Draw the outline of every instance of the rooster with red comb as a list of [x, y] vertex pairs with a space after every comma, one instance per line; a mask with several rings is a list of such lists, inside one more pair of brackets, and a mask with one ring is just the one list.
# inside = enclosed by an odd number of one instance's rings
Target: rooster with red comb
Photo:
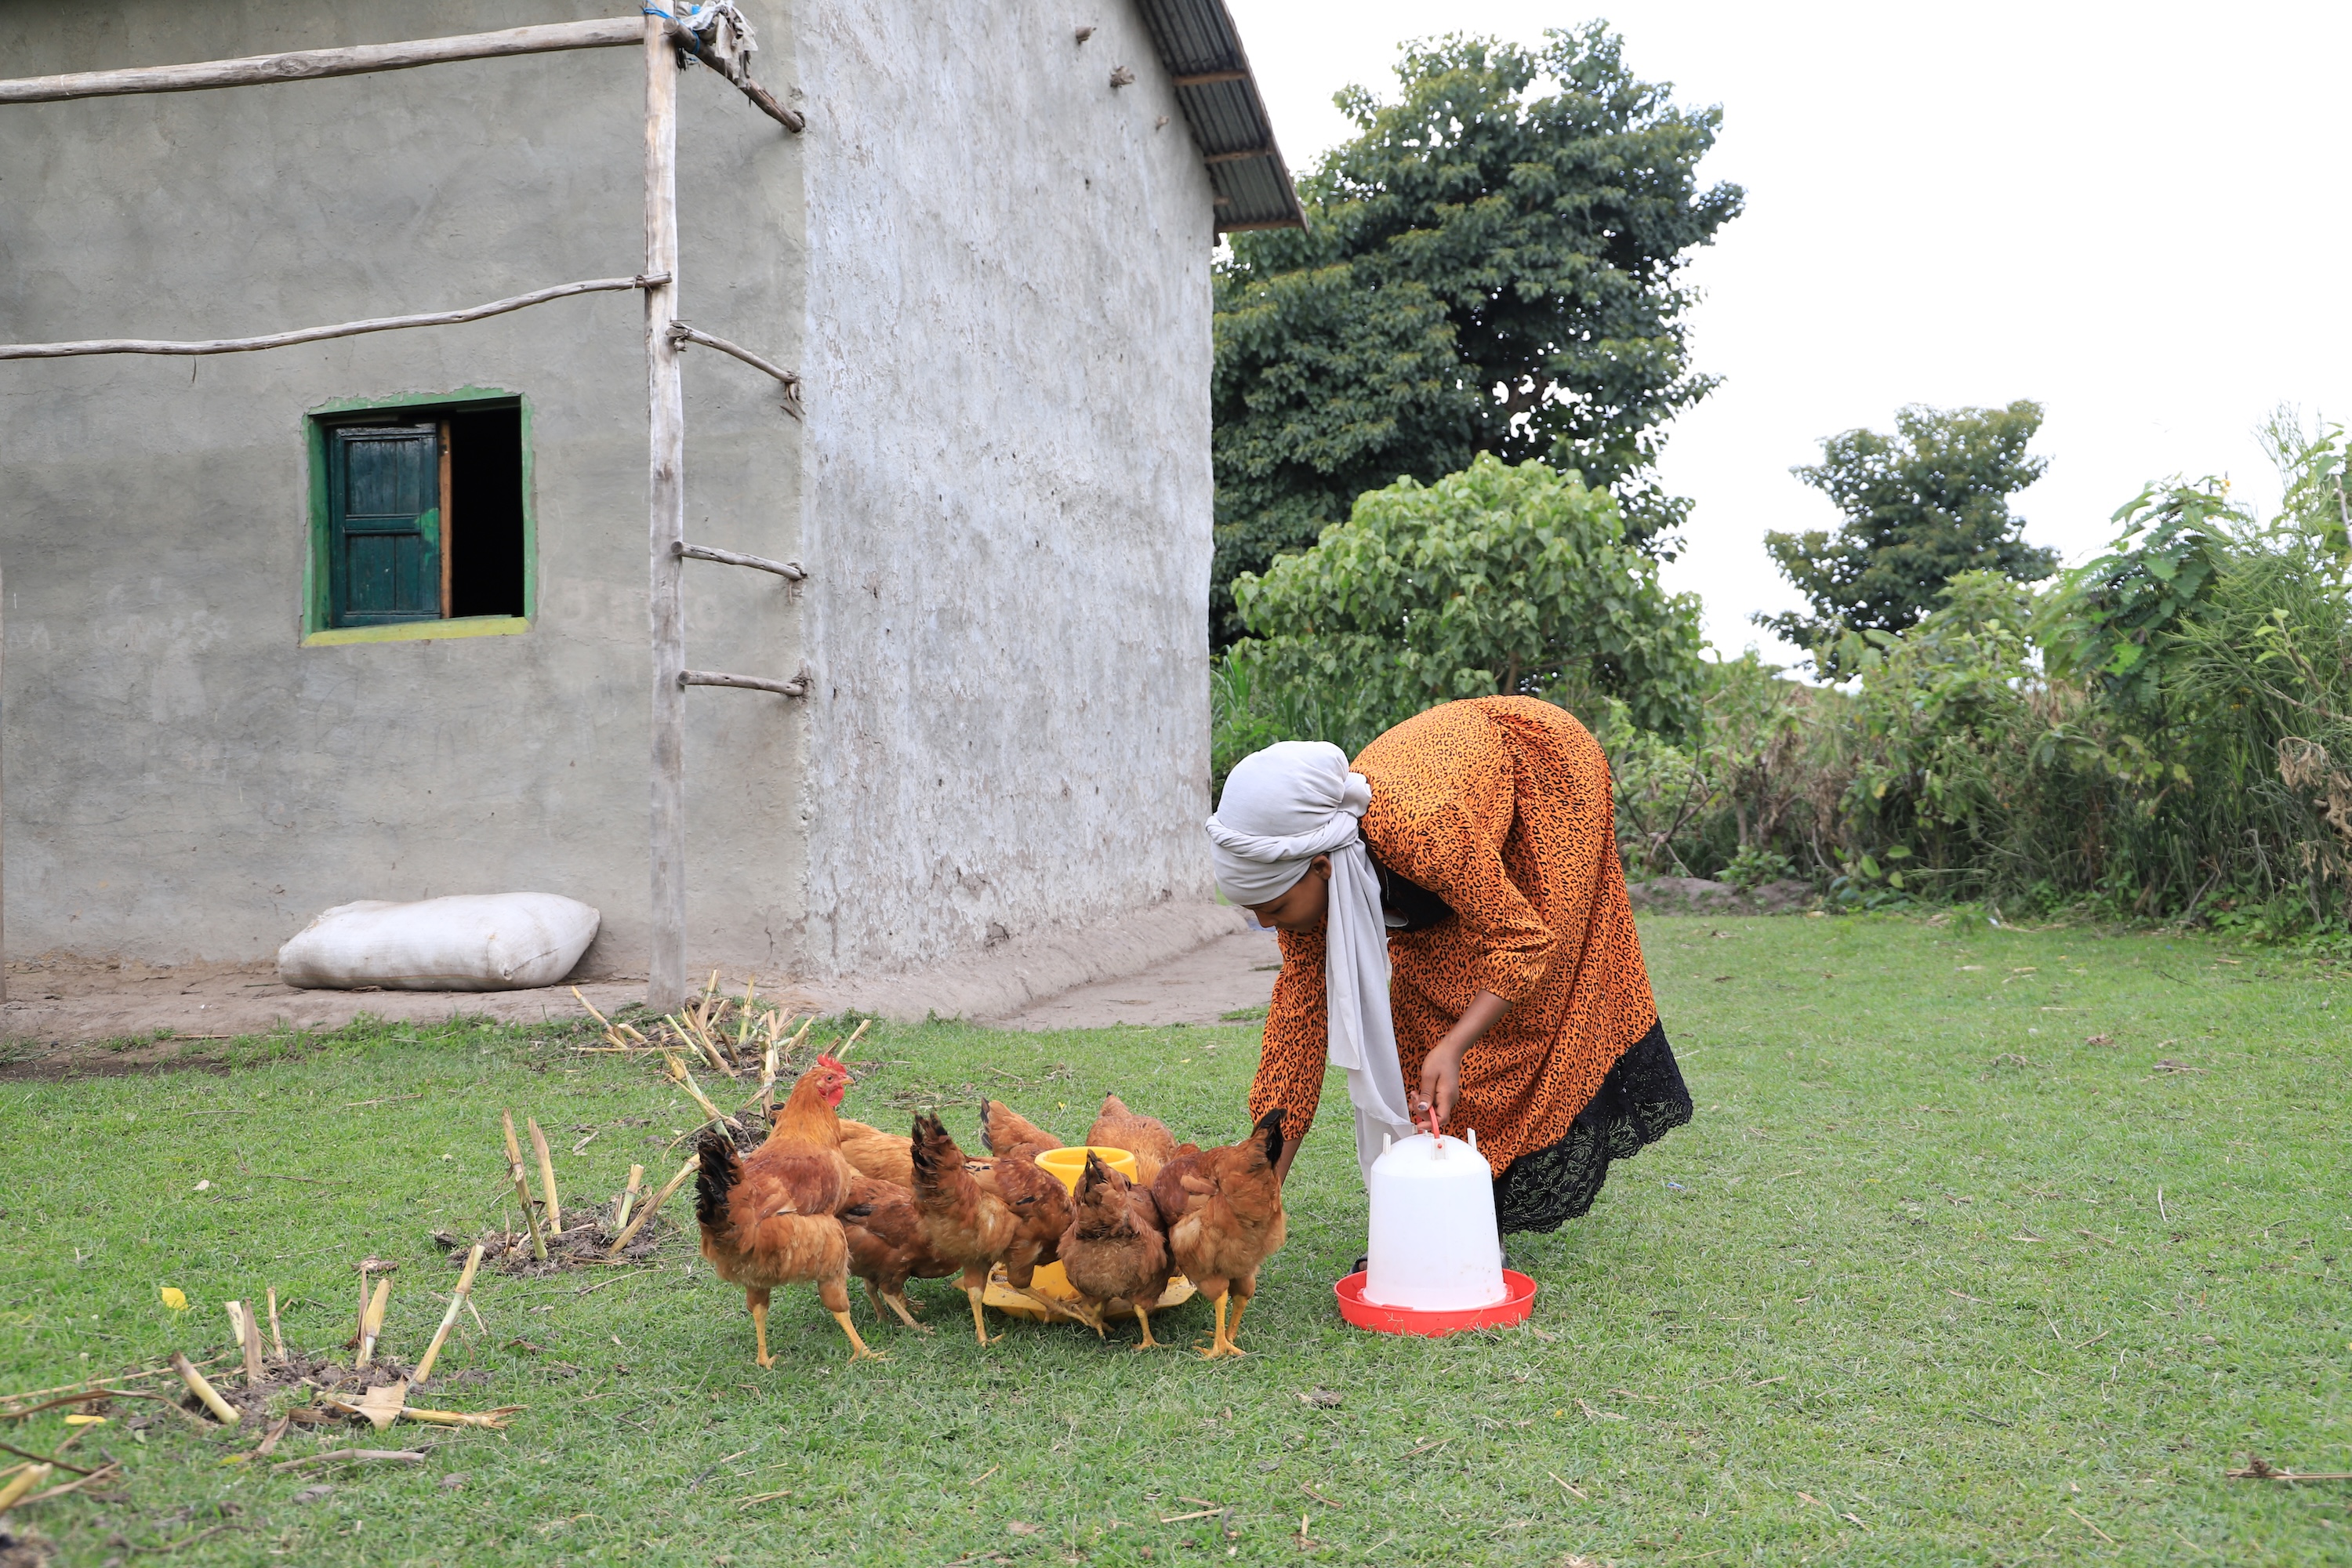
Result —
[[698, 1147], [697, 1213], [701, 1231], [701, 1250], [721, 1279], [744, 1287], [757, 1337], [759, 1366], [773, 1365], [766, 1342], [766, 1317], [772, 1292], [778, 1286], [811, 1282], [852, 1344], [851, 1361], [879, 1357], [863, 1342], [849, 1316], [847, 1239], [837, 1212], [847, 1200], [854, 1173], [839, 1154], [837, 1108], [852, 1080], [842, 1063], [826, 1054], [798, 1079], [773, 1120], [771, 1134], [760, 1148], [744, 1156], [717, 1129], [706, 1130]]

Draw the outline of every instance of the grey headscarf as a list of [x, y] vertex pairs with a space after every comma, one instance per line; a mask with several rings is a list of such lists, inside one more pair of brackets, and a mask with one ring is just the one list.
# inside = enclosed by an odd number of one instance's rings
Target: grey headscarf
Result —
[[1360, 1165], [1367, 1174], [1387, 1138], [1412, 1135], [1390, 1005], [1387, 936], [1377, 879], [1360, 835], [1359, 821], [1371, 801], [1369, 781], [1349, 770], [1346, 754], [1327, 742], [1284, 742], [1256, 752], [1234, 766], [1227, 779], [1217, 813], [1207, 823], [1215, 875], [1224, 895], [1238, 905], [1263, 906], [1295, 887], [1317, 855], [1329, 855], [1332, 864], [1325, 937], [1328, 1061], [1345, 1069], [1354, 1112]]

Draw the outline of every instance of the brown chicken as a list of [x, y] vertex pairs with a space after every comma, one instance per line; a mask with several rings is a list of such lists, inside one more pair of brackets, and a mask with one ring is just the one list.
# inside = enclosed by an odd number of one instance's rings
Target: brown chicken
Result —
[[907, 1326], [926, 1333], [931, 1331], [916, 1321], [904, 1289], [909, 1278], [938, 1279], [958, 1272], [958, 1265], [935, 1254], [924, 1239], [920, 1212], [910, 1188], [861, 1175], [852, 1182], [846, 1201], [839, 1213], [846, 1236], [849, 1271], [862, 1280], [878, 1320], [885, 1302]]
[[1096, 1310], [1097, 1333], [1102, 1332], [1099, 1318], [1108, 1300], [1127, 1299], [1143, 1331], [1138, 1352], [1159, 1345], [1151, 1335], [1148, 1313], [1167, 1288], [1172, 1267], [1156, 1205], [1148, 1188], [1130, 1184], [1124, 1175], [1089, 1151], [1074, 1200], [1074, 1219], [1058, 1242], [1058, 1256], [1070, 1282]]
[[839, 1120], [841, 1153], [860, 1174], [911, 1190], [913, 1183], [910, 1142], [906, 1137], [887, 1134], [865, 1123], [844, 1118]]
[[[1202, 1352], [1207, 1360], [1244, 1354], [1232, 1337], [1255, 1289], [1257, 1269], [1282, 1244], [1286, 1232], [1279, 1178], [1275, 1168], [1283, 1148], [1282, 1108], [1265, 1112], [1249, 1136], [1235, 1145], [1213, 1148], [1173, 1159], [1164, 1165], [1152, 1190], [1176, 1268], [1215, 1302], [1216, 1324], [1212, 1346]], [[1239, 1297], [1228, 1328], [1227, 1301]]]
[[1166, 1125], [1154, 1117], [1134, 1113], [1114, 1094], [1108, 1094], [1086, 1140], [1087, 1145], [1127, 1150], [1137, 1161], [1139, 1184], [1149, 1188], [1164, 1163], [1180, 1151], [1178, 1143]]
[[744, 1286], [756, 1332], [758, 1365], [772, 1366], [764, 1329], [772, 1290], [780, 1285], [811, 1282], [852, 1343], [852, 1362], [877, 1355], [863, 1342], [848, 1315], [846, 1237], [836, 1213], [846, 1199], [853, 1173], [836, 1150], [835, 1109], [851, 1080], [841, 1064], [827, 1055], [796, 1082], [766, 1142], [748, 1155], [739, 1155], [731, 1141], [715, 1130], [706, 1130], [698, 1147], [697, 1213], [702, 1234], [701, 1250], [721, 1279]]
[[1012, 1288], [1046, 1311], [1087, 1321], [1087, 1318], [1030, 1289], [1036, 1264], [1052, 1254], [1071, 1218], [1070, 1196], [1059, 1181], [1020, 1154], [1001, 1159], [976, 1172], [937, 1117], [919, 1114], [913, 1123], [912, 1153], [915, 1199], [921, 1216], [923, 1239], [935, 1256], [958, 1267], [971, 1308], [976, 1337], [982, 1345], [992, 1342], [985, 1331], [982, 1302], [991, 1268], [1002, 1262]]
[[1024, 1152], [1033, 1159], [1036, 1153], [1066, 1146], [1065, 1141], [1041, 1129], [1002, 1102], [983, 1098], [982, 1108], [982, 1124], [984, 1142], [991, 1153], [1000, 1158], [1017, 1152]]

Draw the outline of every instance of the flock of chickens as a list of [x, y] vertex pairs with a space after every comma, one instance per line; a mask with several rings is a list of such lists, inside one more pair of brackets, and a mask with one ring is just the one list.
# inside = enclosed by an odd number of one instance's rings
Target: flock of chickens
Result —
[[[1205, 1358], [1244, 1354], [1233, 1340], [1263, 1263], [1284, 1241], [1277, 1162], [1283, 1147], [1280, 1110], [1269, 1110], [1239, 1143], [1202, 1150], [1108, 1095], [1085, 1145], [1129, 1151], [1139, 1167], [1135, 1183], [1091, 1152], [1074, 1193], [1035, 1158], [1065, 1144], [996, 1100], [982, 1100], [982, 1131], [992, 1159], [968, 1159], [935, 1115], [917, 1115], [910, 1137], [898, 1137], [837, 1114], [851, 1078], [835, 1058], [821, 1056], [774, 1114], [769, 1139], [747, 1155], [714, 1129], [699, 1142], [697, 1199], [702, 1252], [721, 1279], [745, 1287], [761, 1367], [772, 1365], [764, 1331], [772, 1292], [780, 1286], [811, 1282], [852, 1343], [851, 1361], [875, 1356], [850, 1319], [846, 1278], [858, 1276], [879, 1319], [884, 1305], [919, 1331], [904, 1291], [908, 1279], [961, 1276], [980, 1344], [989, 1344], [982, 1301], [992, 1269], [1001, 1264], [1011, 1287], [1048, 1313], [1083, 1322], [1103, 1334], [1108, 1315], [1132, 1310], [1143, 1331], [1137, 1351], [1154, 1347], [1148, 1314], [1174, 1276], [1183, 1275], [1215, 1303], [1216, 1331]], [[1066, 1302], [1032, 1289], [1035, 1269], [1058, 1259], [1079, 1299]]]

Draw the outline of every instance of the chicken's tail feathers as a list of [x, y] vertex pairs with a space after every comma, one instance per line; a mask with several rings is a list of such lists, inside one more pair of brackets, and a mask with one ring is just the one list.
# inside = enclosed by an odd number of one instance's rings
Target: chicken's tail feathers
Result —
[[959, 1160], [961, 1152], [937, 1116], [919, 1112], [913, 1120], [910, 1154], [912, 1170], [918, 1192], [936, 1188], [951, 1166]]
[[742, 1172], [739, 1157], [731, 1141], [715, 1129], [706, 1130], [698, 1143], [698, 1167], [696, 1184], [696, 1210], [698, 1218], [705, 1226], [722, 1226], [729, 1223], [729, 1199]]
[[1263, 1138], [1265, 1162], [1271, 1166], [1278, 1162], [1285, 1144], [1282, 1128], [1285, 1118], [1285, 1108], [1276, 1105], [1265, 1111], [1257, 1121], [1255, 1130]]

